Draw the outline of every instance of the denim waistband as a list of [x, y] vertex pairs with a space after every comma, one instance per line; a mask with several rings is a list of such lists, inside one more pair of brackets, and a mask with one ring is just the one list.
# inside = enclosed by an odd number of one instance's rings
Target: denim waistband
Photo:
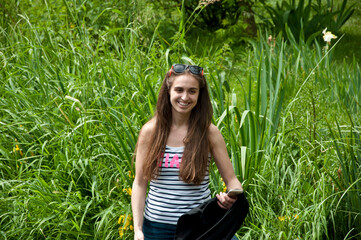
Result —
[[173, 240], [174, 238], [175, 233], [176, 229], [176, 225], [160, 223], [151, 221], [146, 218], [144, 218], [143, 225], [143, 232], [145, 239], [146, 240]]

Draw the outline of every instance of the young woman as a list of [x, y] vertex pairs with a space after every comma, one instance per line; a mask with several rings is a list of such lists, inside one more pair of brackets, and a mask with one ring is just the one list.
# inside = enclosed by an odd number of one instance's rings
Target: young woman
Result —
[[[173, 239], [178, 218], [183, 214], [196, 207], [210, 198], [208, 168], [212, 156], [228, 189], [237, 188], [242, 190], [242, 185], [236, 177], [229, 158], [224, 140], [218, 128], [211, 123], [213, 113], [208, 91], [207, 83], [201, 67], [181, 64], [174, 64], [171, 69], [167, 72], [159, 93], [156, 112], [155, 116], [141, 128], [136, 149], [136, 171], [132, 191], [132, 207], [134, 223], [134, 239], [138, 240], [149, 239]], [[217, 196], [219, 206], [228, 210], [236, 200], [221, 192]], [[150, 180], [149, 192], [146, 199], [147, 186]]]

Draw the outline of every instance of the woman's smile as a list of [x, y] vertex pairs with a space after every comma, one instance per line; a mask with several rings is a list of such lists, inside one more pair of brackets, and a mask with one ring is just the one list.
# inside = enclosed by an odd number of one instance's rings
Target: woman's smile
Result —
[[184, 103], [180, 101], [178, 103], [183, 106], [188, 106], [190, 104], [188, 103]]

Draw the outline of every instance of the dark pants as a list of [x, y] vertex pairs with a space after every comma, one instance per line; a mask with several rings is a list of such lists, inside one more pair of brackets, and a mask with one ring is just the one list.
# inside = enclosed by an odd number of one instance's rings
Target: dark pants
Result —
[[144, 218], [143, 227], [143, 232], [145, 240], [174, 240], [174, 237], [176, 229], [176, 225], [160, 223], [155, 222], [147, 220], [148, 219]]
[[[174, 237], [176, 229], [176, 225], [160, 223], [155, 222], [147, 220], [148, 219], [144, 218], [143, 225], [143, 232], [145, 240], [174, 240]], [[237, 240], [239, 239], [235, 236], [231, 239], [233, 240]]]

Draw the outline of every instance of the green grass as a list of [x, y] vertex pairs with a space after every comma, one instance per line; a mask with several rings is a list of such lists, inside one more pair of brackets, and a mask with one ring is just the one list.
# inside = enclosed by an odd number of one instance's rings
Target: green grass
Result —
[[[345, 41], [352, 42], [346, 36], [328, 52], [321, 46], [288, 44], [277, 38], [273, 47], [265, 37], [261, 37], [248, 46], [233, 46], [216, 41], [205, 41], [179, 33], [175, 27], [183, 18], [177, 14], [169, 24], [159, 23], [153, 15], [161, 15], [144, 2], [123, 1], [111, 3], [89, 2], [84, 5], [75, 1], [54, 1], [45, 5], [21, 3], [18, 7], [11, 2], [6, 2], [8, 13], [1, 16], [0, 47], [0, 235], [5, 239], [132, 239], [130, 193], [134, 170], [132, 155], [140, 127], [153, 115], [158, 88], [171, 62], [188, 62], [202, 65], [206, 70], [214, 113], [213, 121], [223, 132], [236, 174], [244, 184], [252, 209], [238, 235], [243, 239], [360, 239], [361, 214], [360, 209], [361, 158], [360, 139], [361, 76], [358, 61], [336, 61]], [[223, 190], [218, 171], [211, 167], [211, 193]], [[162, 31], [152, 31], [169, 25], [167, 37], [161, 35]], [[13, 20], [8, 21], [6, 14], [10, 14]], [[356, 28], [349, 27], [356, 34]]]

